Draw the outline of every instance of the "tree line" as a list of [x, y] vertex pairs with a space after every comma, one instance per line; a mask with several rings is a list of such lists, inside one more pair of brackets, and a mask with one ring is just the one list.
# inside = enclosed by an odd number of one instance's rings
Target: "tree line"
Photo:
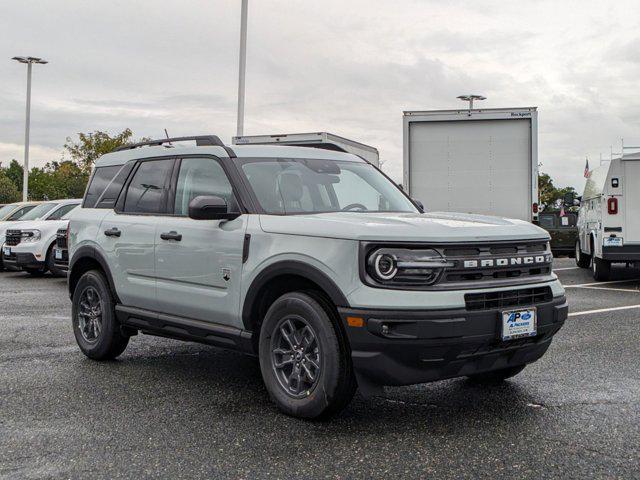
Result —
[[[50, 200], [64, 198], [82, 198], [95, 160], [101, 156], [124, 144], [132, 143], [133, 132], [128, 128], [115, 135], [100, 131], [96, 131], [89, 133], [81, 133], [74, 139], [68, 137], [63, 147], [61, 159], [49, 162], [43, 168], [35, 167], [29, 170], [28, 196], [30, 200]], [[23, 165], [14, 159], [5, 165], [0, 161], [0, 204], [11, 203], [20, 201], [22, 197], [23, 179]]]

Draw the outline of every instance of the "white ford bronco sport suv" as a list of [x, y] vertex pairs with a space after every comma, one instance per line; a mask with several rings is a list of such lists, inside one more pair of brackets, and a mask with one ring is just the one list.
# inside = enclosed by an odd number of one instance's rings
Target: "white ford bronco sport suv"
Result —
[[[84, 355], [97, 360], [111, 359], [123, 353], [131, 336], [139, 332], [242, 350], [258, 356], [264, 382], [273, 401], [285, 413], [306, 418], [325, 417], [345, 407], [358, 387], [367, 396], [381, 391], [383, 385], [406, 385], [464, 376], [479, 382], [496, 382], [516, 374], [543, 355], [568, 315], [564, 290], [551, 269], [552, 260], [546, 231], [524, 221], [456, 214], [425, 213], [378, 169], [353, 154], [308, 147], [278, 146], [227, 146], [214, 136], [158, 140], [123, 147], [98, 159], [82, 206], [73, 213], [69, 227], [69, 287], [74, 335]], [[196, 146], [177, 146], [188, 139], [196, 142]]]
[[31, 212], [22, 217], [28, 219], [17, 222], [6, 230], [5, 244], [2, 249], [3, 262], [8, 267], [25, 271], [34, 276], [44, 275], [48, 271], [55, 276], [61, 276], [65, 274], [55, 266], [55, 253], [54, 249], [57, 238], [57, 231], [62, 227], [66, 228], [68, 221], [68, 217], [74, 209], [80, 205], [81, 199], [70, 199], [42, 203], [32, 210], [33, 215], [42, 215], [32, 219]]

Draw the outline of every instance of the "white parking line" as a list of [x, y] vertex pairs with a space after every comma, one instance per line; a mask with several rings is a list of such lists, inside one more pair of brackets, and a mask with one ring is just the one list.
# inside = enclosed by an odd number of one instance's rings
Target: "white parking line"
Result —
[[561, 271], [572, 270], [581, 269], [581, 267], [564, 267], [562, 268], [554, 268], [553, 271]]
[[566, 288], [578, 288], [591, 286], [595, 286], [611, 284], [620, 283], [639, 282], [640, 284], [640, 279], [629, 279], [625, 280], [612, 281], [600, 282], [596, 282], [583, 284], [573, 285], [562, 285]]
[[570, 317], [584, 315], [616, 311], [634, 309], [640, 308], [640, 305], [631, 305], [629, 306], [625, 306], [608, 308], [576, 312], [572, 312], [567, 315]]
[[626, 292], [635, 293], [640, 293], [640, 292], [637, 288], [635, 289], [628, 289], [616, 288], [604, 287], [586, 286], [582, 286], [578, 288], [585, 289], [597, 290], [612, 291]]

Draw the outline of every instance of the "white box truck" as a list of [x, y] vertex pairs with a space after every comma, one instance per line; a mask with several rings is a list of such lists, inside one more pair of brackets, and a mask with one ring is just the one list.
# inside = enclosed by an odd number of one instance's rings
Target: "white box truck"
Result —
[[591, 171], [585, 185], [578, 217], [578, 240], [576, 244], [576, 261], [578, 266], [584, 268], [591, 267], [594, 279], [598, 281], [607, 281], [610, 276], [611, 263], [640, 264], [640, 152], [627, 154]]
[[265, 135], [239, 136], [233, 137], [233, 144], [242, 145], [267, 145], [271, 144], [294, 145], [307, 146], [351, 153], [359, 156], [379, 168], [379, 154], [377, 149], [371, 146], [327, 132], [315, 132], [313, 133], [301, 133], [287, 134]]
[[513, 218], [529, 221], [537, 220], [538, 201], [537, 107], [490, 109], [422, 111], [405, 111], [403, 119], [403, 186], [411, 196], [423, 203], [427, 211], [441, 211], [471, 213]]

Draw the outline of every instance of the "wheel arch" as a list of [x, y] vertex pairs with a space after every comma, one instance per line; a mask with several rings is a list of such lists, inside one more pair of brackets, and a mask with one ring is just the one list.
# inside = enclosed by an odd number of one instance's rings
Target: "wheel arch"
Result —
[[303, 262], [286, 260], [274, 263], [263, 270], [252, 282], [247, 290], [242, 309], [242, 319], [245, 330], [255, 331], [260, 323], [262, 315], [275, 298], [290, 291], [296, 291], [312, 289], [324, 294], [328, 300], [332, 302], [335, 307], [348, 307], [349, 304], [346, 297], [332, 279], [319, 269]]
[[94, 246], [85, 245], [76, 250], [69, 262], [68, 277], [68, 288], [70, 297], [72, 297], [76, 286], [81, 276], [86, 272], [90, 270], [97, 269], [103, 272], [107, 280], [111, 290], [117, 303], [120, 303], [112, 276], [106, 260], [102, 254]]

